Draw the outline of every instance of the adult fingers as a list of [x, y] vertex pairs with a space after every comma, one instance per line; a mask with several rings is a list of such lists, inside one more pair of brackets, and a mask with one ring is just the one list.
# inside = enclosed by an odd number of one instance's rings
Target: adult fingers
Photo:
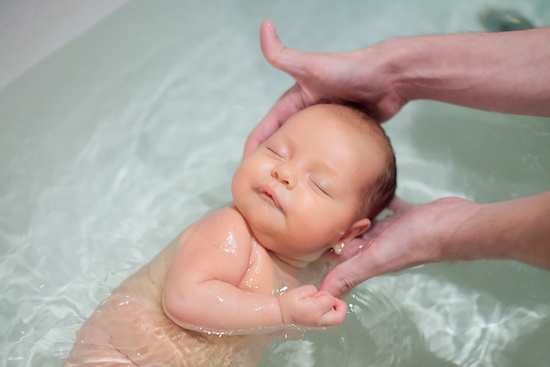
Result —
[[266, 20], [261, 24], [260, 35], [261, 49], [267, 61], [276, 68], [292, 74], [290, 71], [297, 68], [299, 66], [300, 54], [305, 54], [303, 52], [292, 49], [283, 45], [278, 36], [274, 25], [271, 20]]
[[279, 39], [272, 21], [268, 19], [262, 23], [260, 36], [262, 51], [267, 61], [273, 66], [289, 74], [296, 80], [296, 84], [286, 92], [275, 104], [249, 136], [245, 145], [244, 157], [251, 153], [277, 130], [290, 116], [308, 106], [318, 103], [321, 99], [318, 91], [304, 83], [315, 70], [323, 70], [326, 65], [326, 60], [322, 55], [294, 50], [283, 45]]
[[368, 279], [384, 274], [393, 273], [414, 266], [426, 263], [433, 257], [429, 252], [419, 249], [417, 245], [424, 243], [428, 240], [419, 240], [419, 237], [414, 235], [417, 231], [423, 232], [425, 227], [400, 221], [391, 224], [391, 225], [366, 245], [364, 251], [337, 266], [326, 276], [319, 290], [326, 290], [336, 297], [341, 298], [348, 293], [356, 286]]
[[304, 107], [300, 94], [301, 86], [296, 84], [285, 92], [281, 97], [274, 105], [267, 114], [253, 130], [247, 139], [245, 146], [244, 157], [245, 157], [251, 153], [274, 133], [290, 116], [304, 108]]
[[415, 206], [410, 204], [409, 204], [404, 201], [395, 195], [394, 198], [393, 198], [388, 206], [388, 208], [394, 212], [395, 213], [407, 212]]
[[324, 279], [320, 287], [320, 291], [327, 291], [334, 296], [338, 298], [342, 298], [348, 294], [355, 286], [372, 277], [382, 274], [382, 272], [376, 271], [377, 266], [375, 264], [368, 251], [364, 251], [335, 267]]
[[[281, 42], [276, 32], [275, 26], [271, 20], [265, 20], [262, 24], [260, 38], [262, 52], [267, 61], [274, 67], [285, 72], [294, 78], [299, 82], [312, 77], [318, 80], [318, 73], [326, 68], [328, 62], [329, 64], [332, 58], [325, 54], [296, 50], [286, 46]], [[306, 96], [307, 99], [315, 96]]]
[[[352, 271], [343, 268], [339, 265], [332, 270], [324, 279], [319, 289], [326, 291], [330, 293], [335, 297], [340, 298], [344, 298], [354, 287], [360, 283], [362, 278], [356, 268]], [[344, 262], [345, 266], [350, 266], [346, 264], [352, 260], [347, 260], [349, 261]]]

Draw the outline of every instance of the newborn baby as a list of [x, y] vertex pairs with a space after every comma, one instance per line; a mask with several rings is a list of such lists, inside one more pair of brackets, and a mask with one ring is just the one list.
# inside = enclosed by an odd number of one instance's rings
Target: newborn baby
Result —
[[185, 230], [148, 264], [122, 283], [82, 326], [65, 366], [252, 366], [256, 364], [262, 349], [276, 337], [290, 329], [337, 326], [345, 319], [346, 303], [316, 288], [328, 270], [328, 264], [321, 256], [330, 250], [338, 255], [351, 240], [368, 229], [372, 219], [388, 204], [394, 194], [396, 178], [395, 158], [389, 141], [381, 127], [360, 110], [337, 105], [317, 105], [303, 110], [293, 116], [261, 146], [240, 164], [232, 180], [233, 204], [211, 212]]

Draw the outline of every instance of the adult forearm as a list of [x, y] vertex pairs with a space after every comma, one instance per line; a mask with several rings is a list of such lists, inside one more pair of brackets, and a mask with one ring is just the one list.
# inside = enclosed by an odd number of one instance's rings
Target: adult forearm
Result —
[[394, 86], [403, 100], [430, 99], [480, 109], [499, 112], [544, 116], [550, 116], [550, 26], [531, 30], [500, 33], [479, 33], [405, 37], [388, 40], [376, 46], [387, 58], [387, 71], [393, 74]]
[[447, 248], [462, 255], [449, 257], [465, 260], [480, 258], [495, 258], [519, 260], [543, 268], [550, 269], [550, 198], [550, 192], [538, 195], [499, 203], [479, 205], [475, 211], [465, 215], [463, 223], [455, 223], [456, 230], [449, 233], [448, 243], [453, 243]]

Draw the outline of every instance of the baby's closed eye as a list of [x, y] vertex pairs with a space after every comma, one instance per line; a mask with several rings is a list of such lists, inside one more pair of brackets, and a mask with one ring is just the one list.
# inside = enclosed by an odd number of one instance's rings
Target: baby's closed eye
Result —
[[311, 183], [315, 190], [316, 190], [325, 195], [330, 196], [329, 191], [330, 191], [328, 182], [324, 179], [320, 178], [312, 178], [310, 174], [308, 174], [308, 179]]
[[286, 160], [287, 157], [286, 150], [282, 148], [274, 146], [266, 146], [266, 148], [269, 154], [273, 157], [280, 160]]

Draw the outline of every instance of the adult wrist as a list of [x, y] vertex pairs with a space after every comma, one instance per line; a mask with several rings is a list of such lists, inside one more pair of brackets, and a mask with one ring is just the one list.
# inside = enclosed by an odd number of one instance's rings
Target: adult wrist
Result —
[[456, 34], [448, 34], [444, 35], [432, 35], [401, 37], [388, 40], [383, 42], [383, 46], [387, 51], [389, 58], [388, 65], [395, 75], [395, 91], [405, 102], [422, 99], [435, 100], [451, 103], [462, 104], [469, 104], [469, 97], [460, 91], [470, 90], [476, 79], [471, 77], [474, 72], [471, 68], [472, 49], [468, 45], [470, 41], [468, 35]]
[[516, 241], [516, 233], [514, 229], [514, 220], [506, 210], [503, 203], [483, 204], [479, 204], [472, 202], [468, 202], [456, 210], [456, 216], [457, 220], [454, 223], [454, 230], [450, 232], [451, 237], [450, 241], [453, 252], [454, 260], [467, 261], [482, 259], [511, 259], [515, 258], [511, 251], [513, 250], [513, 245]]
[[498, 255], [495, 246], [495, 230], [494, 225], [488, 213], [491, 209], [485, 204], [479, 204], [465, 199], [452, 197], [438, 200], [442, 205], [447, 205], [446, 209], [438, 213], [440, 217], [434, 226], [434, 237], [439, 246], [438, 261], [469, 261], [486, 258], [490, 258], [503, 257]]
[[419, 78], [425, 79], [429, 77], [422, 69], [423, 58], [428, 57], [422, 55], [425, 51], [421, 41], [421, 37], [413, 36], [408, 37], [399, 37], [386, 40], [379, 44], [380, 52], [383, 57], [384, 72], [388, 79], [392, 89], [403, 102], [404, 104], [410, 101], [425, 98], [425, 92], [423, 87], [419, 84]]

